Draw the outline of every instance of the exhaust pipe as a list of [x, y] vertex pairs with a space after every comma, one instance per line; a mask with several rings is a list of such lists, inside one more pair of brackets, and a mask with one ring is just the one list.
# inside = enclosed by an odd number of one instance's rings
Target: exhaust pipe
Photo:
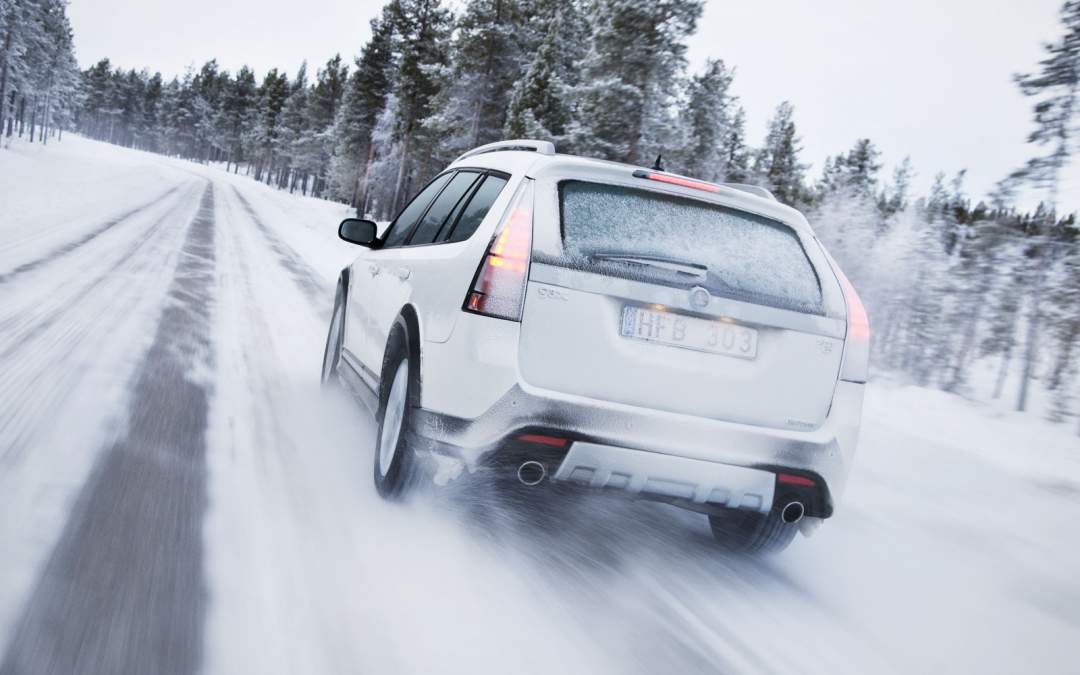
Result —
[[529, 460], [522, 463], [517, 470], [517, 478], [524, 486], [534, 486], [542, 482], [546, 476], [546, 470], [543, 464], [534, 460]]
[[781, 512], [781, 516], [784, 523], [791, 524], [799, 522], [803, 517], [805, 513], [805, 507], [801, 502], [793, 501], [784, 506]]

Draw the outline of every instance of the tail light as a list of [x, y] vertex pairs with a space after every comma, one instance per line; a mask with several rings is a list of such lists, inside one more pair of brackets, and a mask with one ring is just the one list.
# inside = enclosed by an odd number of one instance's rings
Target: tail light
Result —
[[870, 327], [867, 313], [856, 291], [844, 273], [834, 263], [833, 268], [841, 285], [847, 308], [847, 336], [840, 380], [863, 383], [867, 381], [869, 364], [870, 338]]
[[720, 192], [721, 188], [717, 185], [670, 174], [662, 173], [647, 172], [642, 170], [635, 170], [632, 175], [638, 178], [643, 178], [656, 181], [709, 192], [714, 193]]
[[531, 253], [533, 196], [534, 192], [532, 179], [525, 179], [512, 200], [506, 218], [496, 231], [485, 253], [465, 301], [463, 309], [468, 312], [515, 321], [520, 321]]

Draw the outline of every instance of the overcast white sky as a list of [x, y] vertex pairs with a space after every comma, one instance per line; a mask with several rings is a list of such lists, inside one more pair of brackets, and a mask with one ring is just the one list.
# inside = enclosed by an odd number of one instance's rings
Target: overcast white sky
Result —
[[[1010, 170], [1022, 164], [1032, 150], [1023, 142], [1030, 129], [1030, 102], [1020, 95], [1011, 80], [1011, 74], [1035, 68], [1042, 42], [1058, 38], [1060, 0], [779, 0], [759, 2], [709, 0], [697, 34], [690, 41], [690, 60], [696, 68], [708, 57], [720, 57], [738, 70], [734, 88], [746, 107], [753, 142], [759, 142], [772, 109], [783, 99], [792, 100], [811, 175], [816, 177], [825, 156], [846, 150], [859, 137], [870, 137], [883, 151], [888, 167], [910, 154], [919, 174], [917, 188], [926, 189], [934, 172], [968, 168], [968, 192], [979, 197]], [[171, 76], [214, 56], [228, 70], [247, 63], [260, 74], [274, 66], [293, 72], [305, 58], [315, 67], [338, 51], [351, 60], [369, 35], [368, 20], [379, 12], [384, 0], [125, 0], [72, 0], [69, 11], [76, 35], [77, 56], [84, 67], [105, 56], [122, 67], [147, 67]], [[1063, 207], [1080, 210], [1080, 167], [1073, 167], [1064, 191]]]

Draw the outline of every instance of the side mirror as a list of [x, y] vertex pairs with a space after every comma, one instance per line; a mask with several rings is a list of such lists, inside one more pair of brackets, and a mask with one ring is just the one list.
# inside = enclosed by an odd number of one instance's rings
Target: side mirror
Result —
[[368, 247], [373, 247], [377, 241], [377, 227], [376, 223], [370, 220], [355, 218], [347, 218], [340, 223], [339, 228], [339, 237], [343, 240], [353, 244]]

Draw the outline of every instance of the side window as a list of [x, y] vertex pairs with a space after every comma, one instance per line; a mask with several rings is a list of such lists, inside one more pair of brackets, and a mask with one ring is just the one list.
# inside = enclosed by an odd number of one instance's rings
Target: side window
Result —
[[457, 242], [466, 240], [474, 233], [507, 183], [507, 179], [494, 175], [487, 175], [462, 212], [449, 237], [449, 242]]
[[414, 226], [424, 213], [431, 202], [453, 176], [453, 173], [446, 173], [436, 178], [423, 189], [400, 213], [391, 225], [382, 248], [388, 248], [401, 246], [412, 230]]
[[429, 244], [435, 242], [444, 223], [452, 216], [456, 215], [459, 205], [479, 176], [479, 172], [461, 171], [456, 174], [435, 200], [419, 222], [408, 243], [412, 245]]

